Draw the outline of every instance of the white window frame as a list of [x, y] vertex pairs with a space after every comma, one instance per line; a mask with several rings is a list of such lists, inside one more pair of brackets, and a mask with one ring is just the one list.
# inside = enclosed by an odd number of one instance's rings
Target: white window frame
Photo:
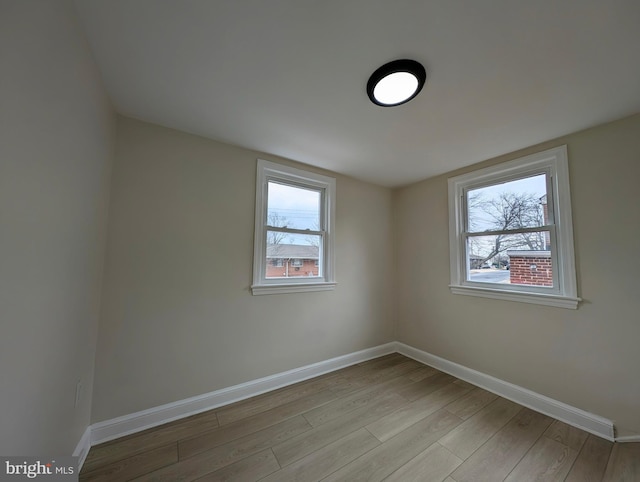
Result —
[[[577, 294], [575, 263], [567, 150], [566, 145], [548, 150], [486, 168], [453, 177], [448, 180], [450, 263], [451, 293], [456, 294], [546, 305], [563, 308], [576, 309], [581, 300]], [[547, 174], [547, 204], [549, 212], [549, 220], [544, 230], [550, 232], [553, 269], [553, 288], [480, 282], [467, 280], [467, 272], [466, 191], [543, 173]]]
[[[336, 179], [330, 177], [258, 158], [257, 165], [255, 223], [253, 273], [253, 283], [251, 287], [253, 295], [258, 295], [333, 290], [336, 286], [334, 269], [335, 205]], [[266, 258], [267, 231], [269, 227], [267, 223], [268, 193], [268, 184], [270, 180], [298, 187], [321, 191], [320, 214], [320, 227], [318, 231], [300, 230], [285, 228], [280, 229], [296, 234], [312, 234], [322, 236], [322, 253], [319, 252], [322, 277], [317, 278], [299, 277], [283, 279], [266, 278], [266, 269], [268, 262]]]

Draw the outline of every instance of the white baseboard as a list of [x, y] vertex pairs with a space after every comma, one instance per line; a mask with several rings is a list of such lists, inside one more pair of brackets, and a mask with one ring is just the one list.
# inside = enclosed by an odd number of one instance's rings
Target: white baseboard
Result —
[[75, 457], [78, 457], [78, 473], [79, 473], [85, 461], [89, 451], [91, 447], [91, 439], [92, 427], [88, 426], [84, 432], [74, 451], [72, 455]]
[[73, 454], [79, 457], [79, 465], [81, 469], [91, 446], [222, 406], [296, 383], [358, 363], [392, 353], [397, 352], [480, 387], [527, 407], [608, 440], [619, 442], [640, 442], [640, 436], [633, 435], [614, 438], [614, 426], [612, 421], [558, 401], [524, 388], [444, 359], [400, 342], [393, 342], [309, 365], [197, 396], [163, 405], [91, 425], [84, 433]]
[[403, 343], [396, 342], [396, 348], [399, 353], [473, 384], [526, 407], [608, 440], [623, 442], [614, 438], [614, 425], [612, 421], [558, 401], [524, 388], [496, 378], [439, 357], [424, 351], [412, 347]]
[[209, 410], [315, 377], [361, 362], [395, 352], [395, 342], [386, 344], [309, 365], [201, 395], [159, 406], [91, 425], [91, 445], [104, 442]]
[[624, 443], [636, 443], [640, 442], [640, 435], [629, 435], [631, 436], [626, 436], [616, 437], [615, 441], [617, 442]]

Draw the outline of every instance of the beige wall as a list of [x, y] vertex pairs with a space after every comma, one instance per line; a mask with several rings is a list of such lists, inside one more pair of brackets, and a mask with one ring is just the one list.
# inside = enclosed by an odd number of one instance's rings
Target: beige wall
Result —
[[[49, 455], [71, 454], [89, 423], [101, 277], [105, 236], [108, 185], [113, 147], [115, 120], [69, 1], [27, 1], [3, 1], [0, 10], [0, 229], [0, 455]], [[84, 385], [80, 407], [74, 408], [76, 383], [80, 378]]]
[[336, 291], [256, 296], [251, 295], [256, 161], [258, 157], [279, 162], [278, 158], [122, 117], [118, 121], [117, 151], [112, 183], [109, 235], [96, 369], [96, 383], [92, 419], [96, 422], [222, 388], [377, 345], [393, 341], [391, 191], [342, 176], [337, 176], [337, 285]]
[[397, 329], [398, 340], [450, 360], [613, 420], [619, 430], [618, 435], [640, 434], [640, 289], [640, 206], [638, 186], [640, 179], [640, 114], [480, 164], [476, 168], [507, 160], [562, 144], [568, 145], [573, 216], [579, 294], [584, 300], [578, 311], [450, 294], [449, 277], [447, 178], [472, 169], [465, 169], [409, 186], [393, 193], [398, 268], [400, 274], [396, 290], [398, 310]]

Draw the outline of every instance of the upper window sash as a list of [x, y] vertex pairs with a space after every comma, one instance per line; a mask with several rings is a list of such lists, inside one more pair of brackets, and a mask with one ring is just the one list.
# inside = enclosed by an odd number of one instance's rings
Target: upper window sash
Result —
[[[475, 183], [465, 186], [462, 190], [460, 202], [461, 202], [464, 215], [460, 218], [463, 222], [462, 231], [465, 234], [475, 235], [482, 234], [504, 234], [544, 230], [554, 225], [552, 177], [549, 169], [543, 170], [536, 170], [529, 172], [523, 172], [515, 175], [511, 175], [489, 182], [485, 179], [482, 183]], [[546, 191], [548, 211], [547, 222], [532, 226], [516, 228], [496, 229], [474, 230], [469, 226], [470, 216], [468, 203], [469, 193], [484, 187], [489, 187], [514, 181], [522, 180], [531, 177], [545, 175]]]

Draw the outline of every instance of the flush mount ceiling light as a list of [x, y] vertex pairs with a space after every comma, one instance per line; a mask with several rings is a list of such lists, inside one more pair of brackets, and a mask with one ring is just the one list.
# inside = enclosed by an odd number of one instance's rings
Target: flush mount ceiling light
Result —
[[401, 59], [387, 63], [376, 70], [371, 76], [367, 84], [367, 93], [370, 99], [374, 104], [387, 107], [401, 105], [413, 99], [422, 89], [426, 80], [426, 72], [424, 67], [419, 63], [413, 60], [405, 59]]

